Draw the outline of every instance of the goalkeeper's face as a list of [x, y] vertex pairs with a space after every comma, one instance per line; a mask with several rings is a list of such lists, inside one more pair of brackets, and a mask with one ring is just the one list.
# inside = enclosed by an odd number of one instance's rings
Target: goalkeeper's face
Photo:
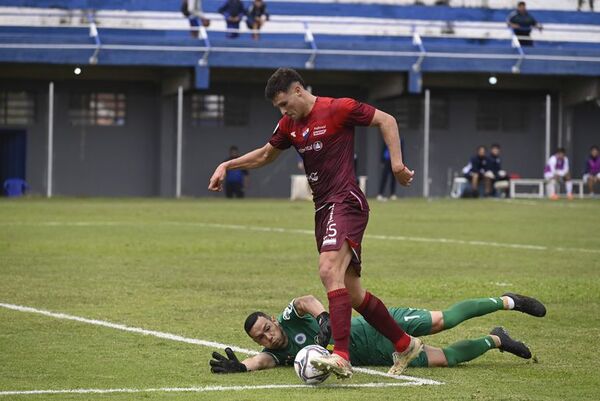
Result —
[[258, 344], [268, 349], [279, 349], [284, 348], [287, 344], [287, 337], [275, 319], [268, 319], [261, 316], [257, 320], [249, 332], [250, 337]]

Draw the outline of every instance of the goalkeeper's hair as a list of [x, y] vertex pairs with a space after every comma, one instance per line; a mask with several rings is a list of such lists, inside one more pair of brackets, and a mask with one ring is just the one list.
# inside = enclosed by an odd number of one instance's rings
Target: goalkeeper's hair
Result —
[[244, 328], [247, 334], [250, 335], [250, 331], [256, 322], [259, 317], [263, 317], [267, 319], [271, 318], [266, 314], [262, 312], [258, 311], [255, 312], [251, 313], [246, 319], [244, 324]]
[[298, 72], [293, 69], [287, 68], [278, 68], [269, 79], [265, 88], [265, 98], [268, 100], [273, 100], [278, 93], [283, 92], [287, 92], [293, 83], [298, 82], [305, 89], [305, 84], [303, 79]]

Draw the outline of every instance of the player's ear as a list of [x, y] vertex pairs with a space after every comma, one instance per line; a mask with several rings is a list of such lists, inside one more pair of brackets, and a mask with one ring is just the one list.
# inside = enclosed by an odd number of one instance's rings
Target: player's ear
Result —
[[294, 86], [294, 92], [297, 96], [301, 96], [302, 94], [301, 85], [299, 83], [295, 83]]

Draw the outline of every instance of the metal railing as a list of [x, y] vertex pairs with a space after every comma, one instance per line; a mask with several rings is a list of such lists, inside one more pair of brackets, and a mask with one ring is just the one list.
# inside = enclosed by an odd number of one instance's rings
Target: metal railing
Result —
[[[551, 61], [572, 61], [590, 63], [600, 63], [600, 53], [587, 56], [546, 54], [527, 54], [520, 41], [524, 39], [547, 42], [600, 43], [600, 26], [563, 26], [547, 25], [542, 33], [534, 32], [532, 37], [517, 37], [504, 23], [456, 22], [449, 27], [447, 21], [432, 21], [362, 18], [322, 17], [273, 17], [261, 31], [227, 29], [220, 14], [208, 14], [212, 21], [211, 28], [188, 26], [188, 21], [178, 13], [135, 13], [111, 11], [96, 12], [53, 10], [22, 13], [0, 9], [0, 26], [33, 27], [52, 28], [87, 28], [94, 44], [10, 43], [0, 41], [0, 49], [75, 50], [92, 50], [89, 63], [96, 64], [103, 50], [190, 52], [199, 52], [198, 65], [208, 66], [210, 53], [251, 53], [307, 55], [306, 68], [313, 68], [319, 55], [393, 57], [416, 57], [413, 70], [418, 72], [426, 58], [500, 60], [513, 60], [512, 73], [519, 73], [524, 60]], [[104, 31], [117, 31], [122, 29], [152, 32], [179, 31], [197, 31], [199, 43], [183, 45], [139, 44], [107, 44], [100, 39]], [[323, 40], [322, 35], [375, 36], [405, 38], [411, 40], [414, 50], [406, 50], [328, 49], [319, 47], [319, 40]], [[237, 45], [239, 39], [231, 39], [215, 47], [211, 42], [211, 35], [233, 33], [260, 33], [266, 40], [293, 34], [303, 37], [306, 48], [289, 48], [257, 46], [243, 47]], [[498, 49], [514, 49], [514, 54], [440, 51], [428, 51], [428, 40], [433, 38], [495, 41]]]

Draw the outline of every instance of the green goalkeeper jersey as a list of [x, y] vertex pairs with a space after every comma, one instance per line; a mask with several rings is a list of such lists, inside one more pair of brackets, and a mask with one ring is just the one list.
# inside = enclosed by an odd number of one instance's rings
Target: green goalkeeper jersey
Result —
[[[353, 317], [351, 321], [351, 330], [350, 349], [351, 363], [356, 366], [385, 366], [393, 364], [392, 354], [395, 350], [392, 343], [375, 329], [367, 323], [363, 317]], [[262, 352], [270, 354], [275, 360], [278, 365], [292, 365], [296, 354], [306, 346], [316, 344], [316, 337], [319, 332], [319, 327], [315, 318], [310, 315], [300, 316], [294, 307], [293, 299], [277, 319], [281, 327], [287, 336], [289, 342], [284, 349], [273, 350], [264, 348]], [[389, 310], [396, 322], [409, 334], [417, 337], [430, 334], [431, 330], [431, 316], [428, 310], [408, 308], [390, 308]], [[427, 366], [427, 360], [424, 356], [413, 361], [410, 366]]]

